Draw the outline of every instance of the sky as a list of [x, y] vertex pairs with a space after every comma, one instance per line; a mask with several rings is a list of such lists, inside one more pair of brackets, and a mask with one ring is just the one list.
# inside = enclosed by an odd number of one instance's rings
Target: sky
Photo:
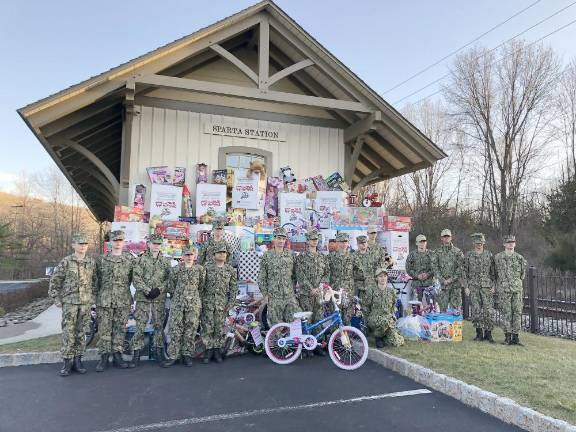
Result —
[[[255, 3], [251, 0], [184, 1], [180, 0], [101, 0], [95, 3], [64, 0], [29, 0], [25, 1], [3, 0], [0, 5], [0, 190], [9, 191], [19, 173], [39, 171], [55, 165], [16, 112], [17, 109], [195, 31]], [[357, 0], [277, 0], [277, 4], [317, 40], [375, 90], [398, 109], [407, 103], [417, 101], [437, 91], [439, 82], [414, 95], [409, 95], [446, 74], [455, 57], [451, 57], [390, 92], [393, 87], [531, 5], [536, 4], [479, 40], [479, 44], [492, 48], [528, 29], [561, 9], [566, 9], [520, 36], [528, 41], [535, 41], [576, 19], [576, 0], [486, 0], [478, 1], [446, 0]], [[566, 61], [576, 57], [576, 23], [543, 40]]]

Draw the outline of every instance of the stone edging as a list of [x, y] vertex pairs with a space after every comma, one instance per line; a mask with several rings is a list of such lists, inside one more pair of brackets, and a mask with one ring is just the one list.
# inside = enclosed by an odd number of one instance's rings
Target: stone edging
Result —
[[[30, 365], [59, 363], [63, 361], [60, 352], [32, 352], [29, 353], [0, 354], [0, 367], [6, 367]], [[88, 349], [83, 357], [84, 360], [89, 361], [98, 359], [97, 349]]]
[[376, 349], [370, 349], [369, 359], [391, 370], [442, 393], [454, 398], [472, 407], [476, 408], [505, 422], [532, 432], [576, 432], [576, 427], [564, 421], [547, 416], [529, 408], [524, 407], [509, 398], [501, 397], [493, 393], [485, 391], [477, 387], [464, 382], [436, 372], [424, 367], [394, 356]]

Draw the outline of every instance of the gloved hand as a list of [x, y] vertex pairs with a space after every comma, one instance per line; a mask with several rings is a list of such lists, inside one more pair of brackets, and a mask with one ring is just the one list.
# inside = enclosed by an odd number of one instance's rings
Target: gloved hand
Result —
[[158, 288], [154, 288], [150, 290], [148, 294], [145, 295], [146, 298], [152, 300], [156, 298], [160, 295], [160, 291]]

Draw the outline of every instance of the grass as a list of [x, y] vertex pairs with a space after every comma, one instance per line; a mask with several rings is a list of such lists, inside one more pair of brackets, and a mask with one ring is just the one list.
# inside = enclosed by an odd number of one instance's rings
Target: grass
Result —
[[525, 347], [501, 345], [504, 336], [501, 330], [495, 329], [493, 333], [497, 344], [481, 343], [472, 341], [475, 331], [470, 322], [464, 322], [464, 341], [460, 343], [434, 343], [407, 341], [404, 346], [397, 348], [384, 348], [383, 351], [413, 362], [502, 396], [508, 397], [525, 406], [530, 407], [544, 414], [576, 424], [576, 342], [557, 338], [540, 336], [522, 332], [519, 337]]
[[0, 354], [13, 353], [36, 352], [40, 352], [59, 351], [61, 346], [61, 335], [59, 334], [24, 341], [2, 345], [0, 345]]

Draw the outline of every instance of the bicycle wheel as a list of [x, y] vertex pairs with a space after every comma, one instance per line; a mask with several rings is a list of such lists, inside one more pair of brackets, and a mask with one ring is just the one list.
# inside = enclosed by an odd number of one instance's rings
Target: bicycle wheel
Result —
[[340, 368], [346, 370], [353, 370], [362, 366], [366, 360], [369, 352], [367, 339], [362, 332], [354, 327], [348, 326], [344, 326], [336, 330], [331, 336], [328, 345], [330, 357], [335, 365]]
[[266, 353], [273, 362], [284, 365], [294, 362], [300, 355], [302, 348], [300, 344], [294, 346], [291, 344], [287, 344], [281, 348], [278, 344], [278, 341], [282, 338], [288, 337], [290, 334], [290, 325], [286, 323], [278, 323], [270, 328], [266, 335], [264, 345]]

